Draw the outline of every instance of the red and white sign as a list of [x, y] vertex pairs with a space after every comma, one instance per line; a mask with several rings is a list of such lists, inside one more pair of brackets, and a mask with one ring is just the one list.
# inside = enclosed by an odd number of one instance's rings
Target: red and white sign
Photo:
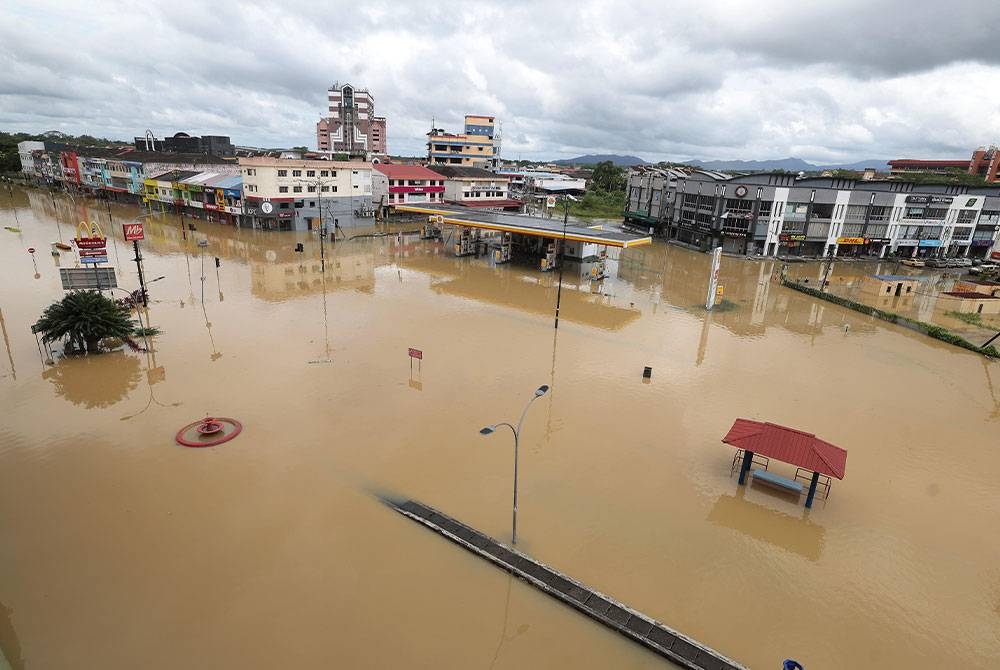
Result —
[[78, 250], [78, 253], [81, 258], [90, 257], [99, 257], [107, 255], [107, 249], [93, 249], [83, 248]]
[[144, 239], [144, 235], [143, 224], [140, 222], [129, 223], [123, 224], [123, 232], [126, 241], [135, 241]]
[[408, 351], [410, 357], [418, 360], [422, 360], [422, 356], [423, 354], [422, 350], [417, 349], [413, 348], [409, 348]]
[[106, 238], [75, 238], [75, 242], [78, 249], [106, 249]]
[[992, 252], [991, 255], [991, 259], [1000, 260], [1000, 252]]
[[34, 254], [35, 252], [35, 248], [31, 247], [30, 246], [27, 250], [29, 254]]

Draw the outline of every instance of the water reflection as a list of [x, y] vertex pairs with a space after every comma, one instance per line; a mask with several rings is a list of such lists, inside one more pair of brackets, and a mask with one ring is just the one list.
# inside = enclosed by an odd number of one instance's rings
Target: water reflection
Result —
[[707, 516], [707, 520], [717, 525], [734, 530], [753, 538], [798, 554], [813, 562], [820, 560], [824, 543], [825, 529], [809, 520], [807, 509], [801, 517], [792, 516], [761, 504], [746, 499], [745, 489], [741, 487], [737, 495], [723, 495], [718, 498]]
[[[543, 316], [554, 316], [557, 278], [555, 274], [528, 273], [525, 269], [515, 265], [495, 266], [472, 259], [416, 255], [400, 258], [397, 262], [401, 267], [431, 275], [431, 289], [441, 294], [490, 304]], [[590, 281], [579, 279], [567, 281], [567, 277], [576, 278], [576, 271], [564, 277], [561, 310], [561, 317], [572, 322], [612, 331], [620, 330], [640, 317], [641, 310], [616, 306], [609, 296], [591, 294]]]
[[25, 661], [22, 657], [22, 652], [17, 634], [14, 628], [12, 618], [13, 610], [7, 607], [0, 601], [0, 653], [0, 662], [5, 656], [11, 670], [23, 670], [27, 667]]
[[109, 407], [123, 400], [130, 392], [136, 388], [142, 377], [139, 359], [122, 351], [117, 351], [103, 354], [68, 357], [62, 359], [55, 365], [43, 371], [42, 378], [52, 382], [58, 395], [76, 405], [80, 405], [88, 409]]

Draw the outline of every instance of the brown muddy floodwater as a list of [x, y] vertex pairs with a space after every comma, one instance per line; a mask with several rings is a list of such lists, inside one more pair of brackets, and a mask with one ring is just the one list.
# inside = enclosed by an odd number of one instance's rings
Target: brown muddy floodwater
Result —
[[[532, 407], [522, 433], [518, 548], [755, 668], [770, 670], [791, 656], [811, 670], [867, 668], [1000, 668], [1000, 366], [967, 352], [776, 285], [774, 262], [723, 259], [721, 283], [735, 310], [704, 313], [708, 257], [661, 244], [625, 252], [597, 291], [568, 272], [557, 338], [552, 325], [557, 278], [521, 264], [492, 268], [485, 259], [455, 259], [440, 245], [408, 237], [361, 238], [327, 247], [329, 272], [319, 273], [319, 243], [305, 234], [247, 231], [201, 222], [185, 242], [175, 216], [150, 219], [143, 247], [152, 298], [147, 317], [163, 331], [151, 355], [122, 352], [43, 365], [29, 326], [61, 294], [57, 265], [74, 267], [73, 252], [50, 257], [49, 243], [70, 238], [79, 219], [107, 221], [105, 206], [17, 188], [0, 193], [0, 227], [20, 225], [21, 233], [0, 229], [0, 306], [5, 334], [0, 373], [0, 647], [15, 667], [34, 668], [610, 668], [665, 668], [664, 661], [387, 509], [372, 494], [382, 491], [413, 497], [508, 541], [513, 447], [509, 435], [479, 436], [484, 424], [515, 419], [537, 385], [552, 384], [552, 392]], [[798, 426], [849, 449], [847, 476], [812, 511], [767, 489], [740, 489], [729, 472], [733, 451], [719, 440], [739, 416]], [[241, 419], [244, 434], [219, 448], [187, 449], [173, 444], [177, 429], [208, 414]], [[135, 270], [117, 224], [109, 251], [121, 286], [136, 287]], [[424, 349], [423, 369], [411, 372], [406, 347]], [[116, 205], [119, 224], [140, 210]], [[654, 368], [651, 383], [641, 381], [643, 366]], [[37, 272], [25, 250], [36, 247]]]

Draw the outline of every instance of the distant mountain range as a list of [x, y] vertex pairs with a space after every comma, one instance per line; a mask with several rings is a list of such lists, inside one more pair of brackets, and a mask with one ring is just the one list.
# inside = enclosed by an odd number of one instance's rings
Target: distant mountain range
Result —
[[860, 171], [869, 167], [881, 172], [888, 171], [889, 167], [885, 159], [872, 159], [852, 163], [820, 165], [811, 163], [798, 158], [791, 157], [782, 159], [749, 161], [733, 160], [728, 161], [696, 160], [686, 161], [685, 164], [700, 167], [711, 170], [738, 171], [761, 171], [784, 170], [792, 172], [802, 171], [807, 172], [824, 170], [843, 169]]
[[[825, 170], [842, 169], [860, 171], [870, 166], [880, 172], [888, 171], [889, 167], [885, 159], [871, 159], [852, 163], [830, 164], [823, 165], [810, 163], [798, 158], [790, 157], [782, 159], [744, 161], [740, 160], [692, 160], [683, 162], [683, 164], [716, 171], [765, 172], [776, 170], [784, 170], [792, 172], [811, 172]], [[574, 158], [551, 161], [556, 165], [594, 165], [601, 162], [610, 161], [617, 166], [626, 167], [638, 165], [649, 165], [650, 163], [636, 156], [612, 154], [582, 155]]]
[[572, 158], [552, 161], [552, 164], [559, 165], [595, 165], [602, 162], [611, 161], [614, 165], [624, 167], [639, 165], [648, 165], [648, 162], [640, 158], [633, 156], [626, 156], [614, 154], [601, 154], [597, 155], [585, 155]]

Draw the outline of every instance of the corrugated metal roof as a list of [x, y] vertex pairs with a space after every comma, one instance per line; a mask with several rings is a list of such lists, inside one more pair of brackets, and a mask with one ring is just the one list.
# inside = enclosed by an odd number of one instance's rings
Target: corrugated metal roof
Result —
[[843, 480], [846, 468], [847, 451], [818, 438], [815, 435], [769, 422], [761, 422], [738, 418], [722, 441], [738, 448], [798, 466]]

